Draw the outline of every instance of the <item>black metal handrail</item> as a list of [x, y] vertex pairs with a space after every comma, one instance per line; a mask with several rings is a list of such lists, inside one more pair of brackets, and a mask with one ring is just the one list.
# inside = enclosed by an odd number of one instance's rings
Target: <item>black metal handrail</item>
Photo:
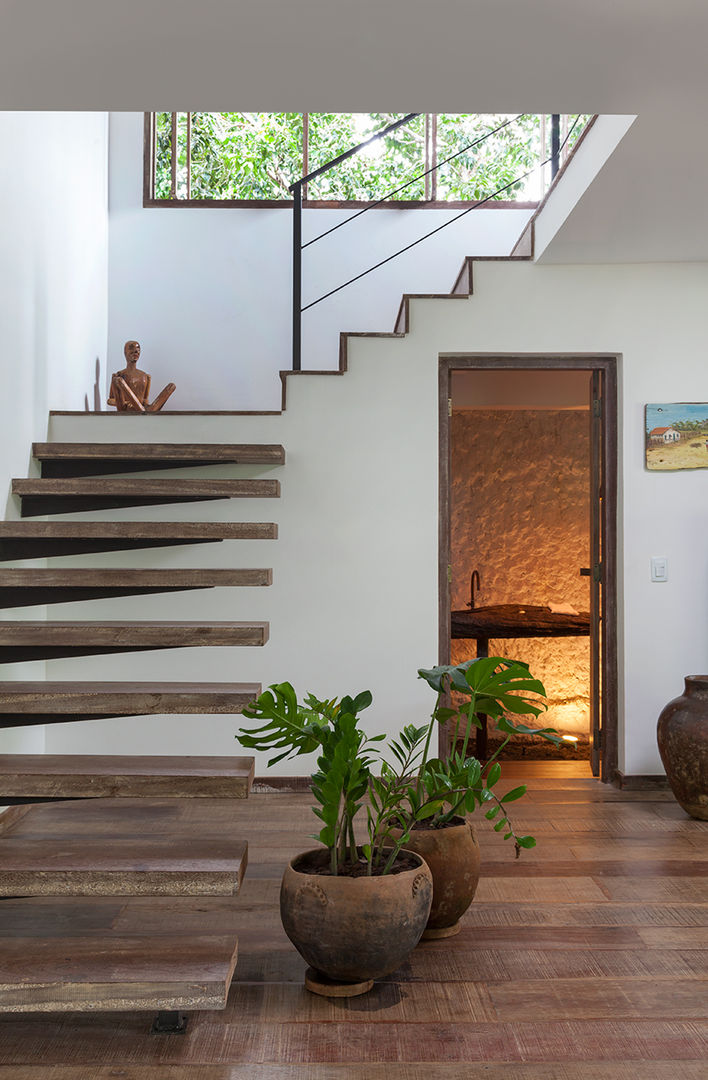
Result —
[[392, 191], [306, 243], [302, 245], [302, 189], [307, 182], [322, 175], [382, 137], [410, 122], [421, 114], [410, 113], [290, 185], [289, 189], [293, 194], [293, 303], [292, 307], [293, 335], [292, 361], [294, 371], [301, 371], [301, 319], [302, 313], [399, 256], [479, 207], [487, 203], [550, 163], [552, 179], [558, 174], [561, 153], [578, 122], [579, 115], [560, 144], [560, 114], [552, 114], [551, 154], [531, 169], [519, 176], [411, 243], [302, 307], [302, 252], [305, 248], [398, 193], [473, 147], [480, 144], [503, 128], [521, 119], [525, 114], [520, 114], [488, 132]]
[[391, 199], [393, 196], [410, 187], [419, 180], [428, 176], [443, 166], [520, 119], [527, 114], [518, 114], [517, 116], [504, 122], [473, 141], [464, 145], [454, 153], [443, 159], [424, 171], [415, 175], [407, 182], [391, 190], [380, 198], [368, 204], [364, 207], [302, 245], [302, 250], [354, 220], [363, 214]]
[[292, 286], [292, 321], [293, 325], [292, 336], [292, 356], [293, 370], [297, 371], [301, 370], [302, 261], [302, 194], [304, 185], [327, 172], [342, 162], [393, 131], [407, 124], [421, 114], [411, 113], [386, 127], [358, 145], [346, 151], [317, 169], [294, 182], [289, 188], [293, 195], [293, 263]]

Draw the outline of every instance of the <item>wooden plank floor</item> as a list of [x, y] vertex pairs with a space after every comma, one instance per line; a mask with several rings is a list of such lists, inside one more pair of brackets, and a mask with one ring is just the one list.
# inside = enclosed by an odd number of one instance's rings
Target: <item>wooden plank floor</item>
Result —
[[[278, 915], [279, 878], [286, 858], [307, 846], [315, 823], [306, 794], [254, 794], [233, 811], [240, 833], [249, 839], [250, 867], [240, 897], [175, 898], [169, 901], [182, 929], [201, 935], [234, 930], [239, 939], [239, 958], [226, 1010], [193, 1014], [187, 1036], [148, 1036], [145, 1014], [0, 1016], [0, 1080], [295, 1080], [674, 1080], [707, 1080], [708, 1058], [708, 823], [689, 820], [666, 791], [619, 792], [589, 778], [535, 778], [529, 781], [530, 797], [514, 805], [516, 825], [537, 837], [539, 846], [518, 860], [484, 821], [478, 823], [484, 872], [478, 894], [456, 939], [423, 943], [400, 970], [378, 983], [368, 996], [347, 1000], [325, 1000], [303, 989], [304, 964], [283, 934]], [[145, 900], [128, 900], [130, 921], [161, 937], [171, 933], [164, 909], [151, 927]], [[113, 926], [118, 931], [128, 917], [125, 906], [116, 905]], [[4, 932], [22, 934], [7, 907]]]

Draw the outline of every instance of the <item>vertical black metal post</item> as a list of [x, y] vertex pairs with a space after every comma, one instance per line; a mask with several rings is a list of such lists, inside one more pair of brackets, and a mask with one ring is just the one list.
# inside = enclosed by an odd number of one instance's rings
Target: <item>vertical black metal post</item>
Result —
[[293, 260], [292, 283], [292, 370], [297, 371], [301, 370], [301, 309], [302, 305], [301, 290], [302, 250], [302, 182], [298, 181], [292, 186], [293, 198]]
[[560, 114], [552, 114], [551, 119], [552, 123], [551, 140], [551, 174], [552, 180], [555, 179], [559, 169], [560, 149]]

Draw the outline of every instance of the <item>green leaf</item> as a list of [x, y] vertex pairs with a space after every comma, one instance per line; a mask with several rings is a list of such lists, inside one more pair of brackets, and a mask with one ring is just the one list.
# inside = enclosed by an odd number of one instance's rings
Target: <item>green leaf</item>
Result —
[[507, 803], [518, 800], [526, 794], [527, 788], [525, 784], [511, 790], [500, 798], [500, 803]]
[[496, 761], [490, 768], [486, 777], [486, 787], [491, 788], [497, 783], [501, 776], [501, 765]]
[[517, 838], [517, 844], [522, 848], [528, 849], [532, 848], [536, 846], [536, 841], [534, 837], [530, 836], [523, 836]]

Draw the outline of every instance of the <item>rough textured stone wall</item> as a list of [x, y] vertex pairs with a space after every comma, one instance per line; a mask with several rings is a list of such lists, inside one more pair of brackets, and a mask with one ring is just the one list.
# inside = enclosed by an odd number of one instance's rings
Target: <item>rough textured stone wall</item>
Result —
[[[451, 514], [452, 558], [452, 609], [464, 609], [469, 598], [470, 573], [477, 568], [482, 579], [476, 606], [504, 603], [544, 604], [568, 602], [581, 612], [589, 609], [589, 578], [579, 576], [579, 569], [589, 564], [589, 422], [586, 410], [457, 410], [452, 417], [452, 469]], [[564, 732], [588, 733], [589, 725], [589, 638], [503, 640], [489, 643], [490, 653], [525, 661], [546, 686], [549, 705], [548, 722]], [[452, 658], [455, 663], [474, 655], [474, 642], [452, 641]]]

